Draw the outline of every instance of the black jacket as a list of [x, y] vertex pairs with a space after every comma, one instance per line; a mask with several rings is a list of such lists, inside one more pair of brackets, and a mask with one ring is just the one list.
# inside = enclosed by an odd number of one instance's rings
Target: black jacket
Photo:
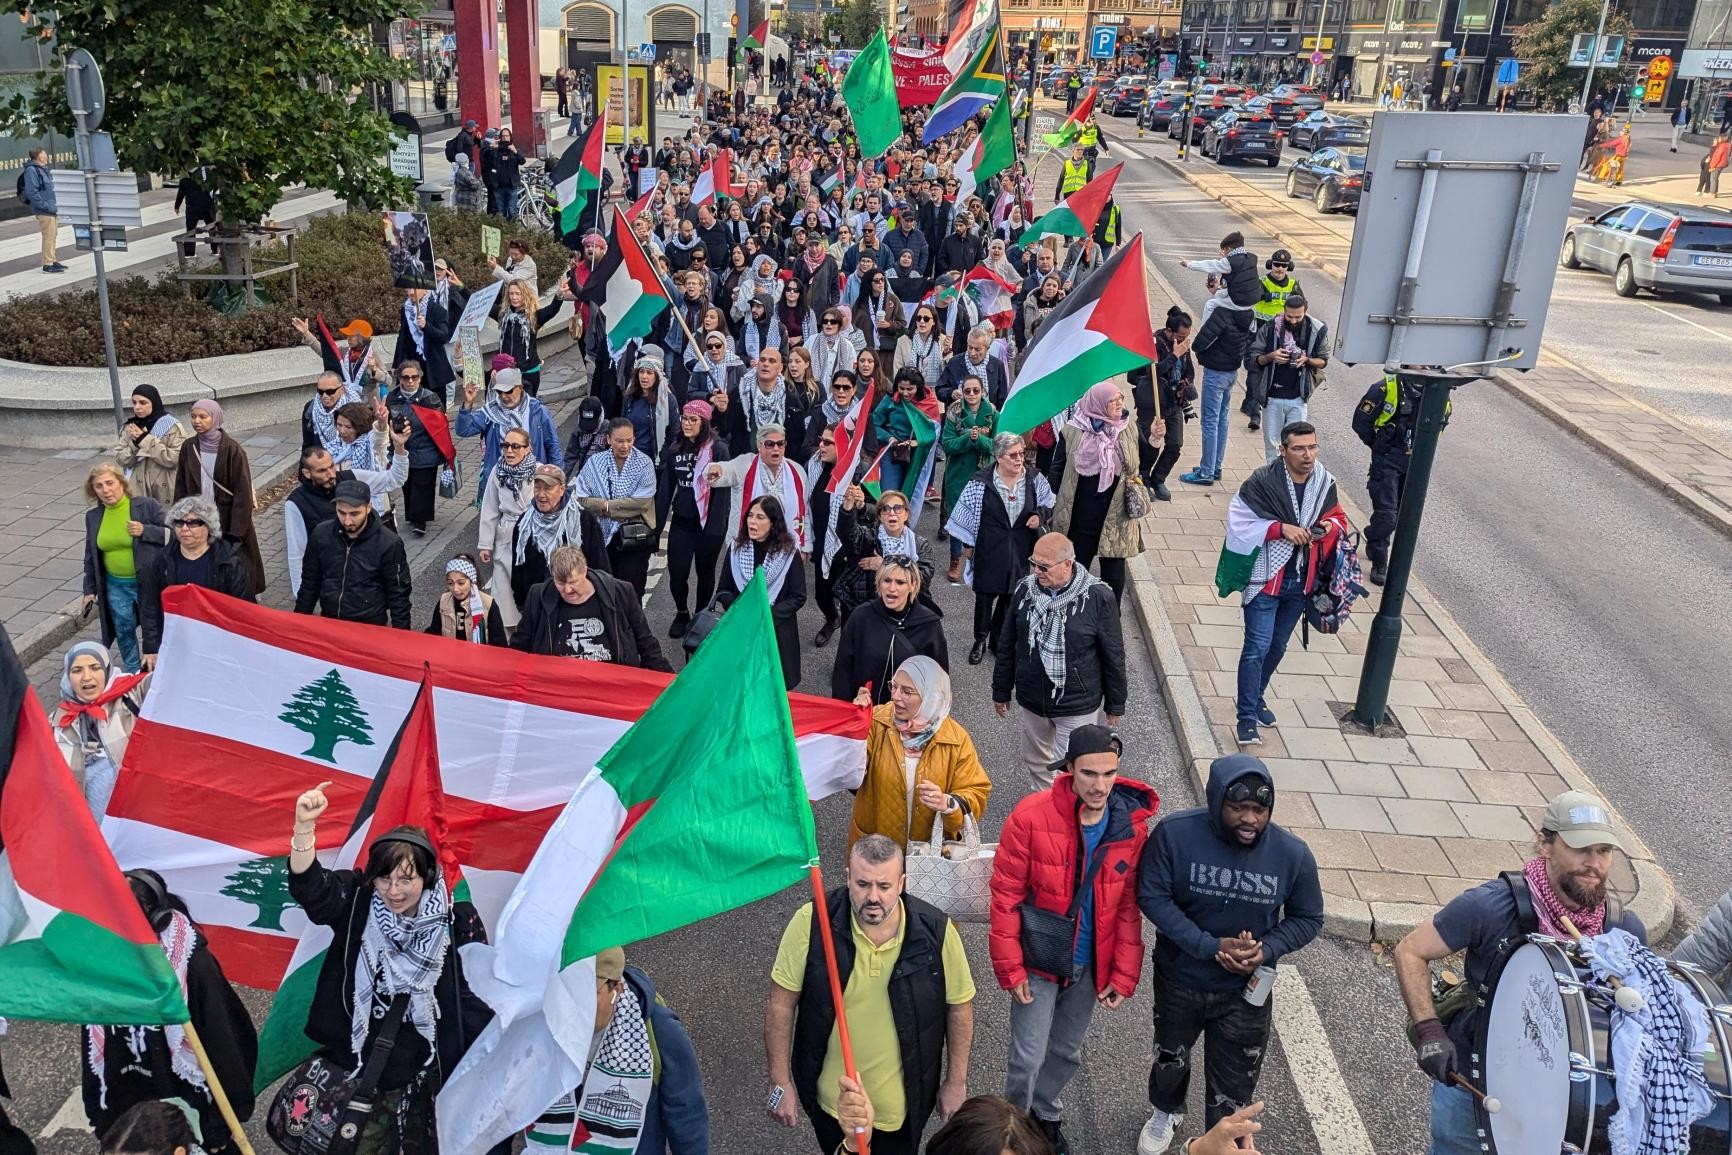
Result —
[[[351, 870], [331, 871], [315, 860], [304, 873], [288, 875], [288, 891], [311, 922], [331, 928], [335, 934], [319, 971], [305, 1029], [305, 1035], [346, 1072], [359, 1065], [351, 1044], [351, 1016], [356, 965], [372, 896], [360, 890], [361, 873]], [[463, 977], [458, 947], [487, 940], [485, 929], [475, 908], [467, 901], [452, 902], [452, 932], [435, 992], [437, 1053], [429, 1091], [436, 1091], [493, 1016], [490, 1008], [470, 991]], [[430, 1047], [406, 1015], [378, 1086], [381, 1091], [401, 1090], [415, 1078], [429, 1057]]]
[[831, 698], [851, 702], [862, 686], [871, 682], [874, 704], [888, 702], [890, 679], [905, 659], [917, 655], [930, 656], [948, 671], [948, 650], [941, 617], [917, 599], [901, 617], [892, 614], [877, 597], [854, 609], [841, 629], [831, 680]]
[[557, 296], [545, 306], [535, 307], [525, 312], [525, 323], [520, 330], [515, 324], [508, 333], [502, 329], [500, 351], [513, 357], [519, 370], [526, 374], [540, 370], [542, 363], [538, 350], [538, 330], [556, 316], [563, 303]]
[[980, 260], [981, 249], [980, 241], [971, 233], [959, 234], [952, 230], [943, 240], [938, 247], [936, 259], [936, 273], [941, 275], [947, 272], [967, 272]]
[[[588, 574], [608, 621], [609, 631], [617, 647], [616, 664], [669, 673], [673, 672], [645, 618], [638, 596], [629, 584], [591, 566]], [[541, 655], [555, 655], [553, 632], [558, 620], [557, 603], [561, 595], [550, 580], [539, 583], [530, 590], [522, 606], [522, 618], [511, 640], [512, 647], [521, 651]]]
[[[112, 645], [117, 635], [106, 598], [107, 574], [96, 541], [105, 507], [98, 503], [85, 511], [85, 544], [82, 593], [95, 596], [95, 607], [99, 618], [101, 639], [104, 645]], [[141, 572], [153, 565], [155, 555], [173, 540], [172, 532], [167, 526], [166, 509], [150, 497], [131, 496], [130, 517], [144, 526], [142, 535], [133, 540], [135, 570]], [[189, 438], [186, 445], [195, 445], [197, 439]]]
[[417, 353], [414, 340], [406, 332], [399, 332], [392, 364], [393, 371], [406, 360], [414, 358], [422, 361], [424, 370], [423, 386], [436, 394], [442, 407], [447, 399], [449, 387], [455, 379], [446, 346], [452, 337], [452, 322], [448, 310], [433, 297], [429, 297], [427, 304], [427, 323], [422, 332], [424, 356]]
[[999, 644], [993, 674], [993, 702], [1015, 702], [1042, 718], [1090, 714], [1104, 705], [1105, 713], [1121, 717], [1125, 712], [1128, 689], [1125, 652], [1118, 606], [1110, 588], [1103, 583], [1092, 587], [1082, 605], [1067, 617], [1065, 628], [1066, 681], [1062, 692], [1056, 693], [1029, 635], [1028, 599], [1034, 596], [1025, 584], [1015, 591], [1007, 635]]
[[[798, 612], [807, 600], [805, 565], [799, 554], [795, 553], [771, 608], [779, 658], [783, 673], [785, 690], [794, 691], [802, 678], [801, 643], [798, 631]], [[736, 596], [740, 593], [730, 551], [724, 549], [718, 563], [719, 573], [718, 592]]]
[[1204, 368], [1217, 371], [1235, 371], [1240, 367], [1251, 338], [1251, 331], [1254, 315], [1250, 309], [1240, 309], [1218, 304], [1193, 340], [1193, 353]]
[[296, 613], [311, 614], [316, 606], [326, 618], [411, 629], [411, 577], [404, 546], [398, 535], [382, 526], [376, 513], [370, 512], [360, 535], [351, 540], [337, 520], [322, 523], [309, 530], [301, 581], [294, 608]]
[[[727, 439], [731, 456], [744, 456], [756, 453], [755, 430], [748, 425], [747, 404], [741, 400], [757, 388], [755, 375], [742, 375], [736, 384], [729, 389], [727, 411], [717, 420]], [[789, 460], [802, 463], [810, 445], [816, 444], [809, 431], [814, 411], [822, 421], [822, 408], [813, 405], [801, 388], [791, 385], [784, 388], [784, 427], [788, 443], [787, 454]]]
[[[155, 551], [153, 560], [138, 569], [139, 614], [143, 635], [143, 654], [155, 654], [159, 651], [164, 623], [162, 597], [166, 589], [186, 580], [178, 575], [183, 556], [177, 540], [164, 549]], [[250, 602], [257, 601], [252, 591], [250, 573], [231, 544], [216, 534], [210, 542], [212, 583], [206, 588]]]

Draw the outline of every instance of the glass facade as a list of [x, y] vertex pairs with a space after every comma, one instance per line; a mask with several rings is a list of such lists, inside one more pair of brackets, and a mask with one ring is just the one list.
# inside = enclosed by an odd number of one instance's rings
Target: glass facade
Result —
[[[7, 99], [17, 92], [35, 90], [38, 73], [59, 68], [58, 52], [54, 41], [14, 34], [19, 27], [9, 16], [0, 35], [0, 99]], [[76, 152], [72, 138], [50, 132], [35, 138], [0, 136], [0, 190], [5, 198], [0, 203], [0, 215], [12, 215], [28, 211], [14, 196], [18, 176], [32, 149], [39, 146], [48, 149], [50, 167], [76, 165]]]

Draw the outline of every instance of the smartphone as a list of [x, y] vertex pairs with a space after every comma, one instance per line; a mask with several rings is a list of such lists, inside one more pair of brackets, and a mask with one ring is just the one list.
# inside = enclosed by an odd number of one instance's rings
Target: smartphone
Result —
[[87, 619], [95, 609], [95, 602], [92, 601], [84, 605], [81, 616], [82, 619]]
[[768, 1097], [766, 1108], [767, 1112], [774, 1112], [779, 1106], [784, 1096], [783, 1088], [779, 1085], [773, 1087]]

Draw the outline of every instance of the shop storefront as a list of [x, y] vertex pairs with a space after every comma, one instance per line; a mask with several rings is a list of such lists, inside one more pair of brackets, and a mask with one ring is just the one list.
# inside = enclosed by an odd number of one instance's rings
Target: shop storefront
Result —
[[448, 3], [444, 12], [433, 10], [418, 20], [398, 20], [389, 25], [387, 32], [387, 48], [392, 57], [407, 64], [411, 70], [410, 79], [395, 86], [393, 108], [415, 116], [427, 130], [454, 123], [459, 105], [457, 93], [456, 40]]

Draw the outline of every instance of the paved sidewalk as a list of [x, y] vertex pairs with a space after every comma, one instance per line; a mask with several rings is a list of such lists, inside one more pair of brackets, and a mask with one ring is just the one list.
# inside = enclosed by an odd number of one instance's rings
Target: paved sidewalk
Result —
[[[1505, 372], [1493, 376], [1497, 384], [1668, 495], [1714, 528], [1732, 536], [1732, 454], [1673, 418], [1599, 381], [1574, 360], [1543, 349], [1538, 367], [1524, 374]], [[1160, 151], [1144, 150], [1170, 170], [1231, 210], [1254, 219], [1300, 258], [1339, 280], [1344, 279], [1351, 243], [1316, 214], [1293, 207], [1295, 203], [1259, 188], [1210, 163], [1181, 163]], [[1613, 192], [1578, 180], [1578, 192]]]

